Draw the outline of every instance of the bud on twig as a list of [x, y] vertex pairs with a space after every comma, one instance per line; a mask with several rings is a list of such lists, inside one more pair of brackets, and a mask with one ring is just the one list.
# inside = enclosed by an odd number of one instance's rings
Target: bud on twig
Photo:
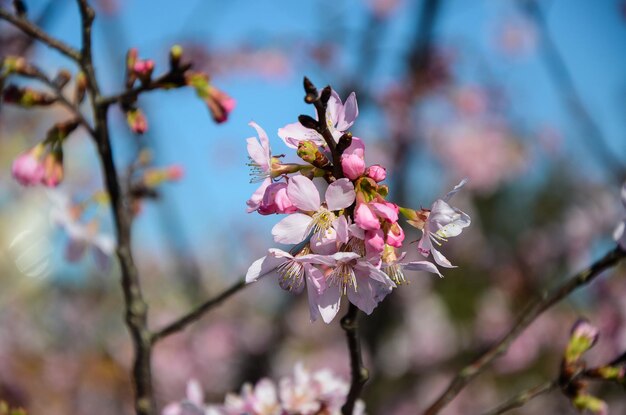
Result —
[[324, 169], [330, 165], [330, 161], [319, 149], [317, 145], [310, 141], [301, 141], [298, 145], [297, 154], [301, 159], [320, 169]]
[[75, 87], [75, 91], [74, 102], [79, 105], [83, 100], [86, 94], [87, 84], [87, 78], [83, 72], [79, 72], [76, 76], [75, 80], [76, 84]]
[[79, 124], [78, 120], [73, 119], [67, 121], [56, 123], [48, 132], [44, 143], [51, 143], [53, 146], [57, 143], [61, 143], [76, 129]]
[[345, 132], [340, 138], [337, 144], [336, 151], [340, 154], [341, 154], [351, 145], [352, 141], [352, 134], [349, 132]]
[[52, 104], [58, 100], [54, 96], [43, 92], [34, 90], [28, 87], [22, 88], [15, 85], [8, 85], [3, 92], [3, 98], [4, 102], [21, 106], [25, 108], [30, 108], [36, 106], [47, 106]]
[[25, 4], [22, 0], [13, 0], [13, 6], [15, 10], [16, 15], [22, 18], [25, 18], [27, 13], [27, 8]]
[[310, 104], [311, 103], [312, 103], [318, 99], [318, 92], [316, 88], [312, 82], [306, 77], [304, 77], [303, 84], [304, 84], [305, 96], [305, 102]]
[[311, 117], [307, 115], [298, 115], [298, 120], [302, 126], [303, 125], [306, 128], [312, 129], [317, 131], [319, 128], [319, 122]]
[[63, 69], [58, 72], [58, 73], [52, 82], [56, 88], [61, 89], [63, 89], [71, 79], [71, 73], [67, 70]]
[[136, 48], [132, 48], [127, 52], [126, 59], [126, 88], [131, 89], [137, 78], [134, 69], [135, 64], [138, 56], [138, 52]]
[[323, 105], [326, 106], [328, 102], [331, 95], [332, 89], [330, 86], [326, 86], [322, 91], [320, 96], [320, 100]]
[[137, 134], [143, 134], [147, 131], [148, 125], [147, 120], [145, 116], [141, 110], [137, 108], [130, 108], [126, 113], [127, 123], [131, 131]]
[[169, 58], [170, 60], [170, 69], [173, 73], [174, 72], [180, 69], [182, 55], [183, 53], [183, 48], [179, 45], [175, 45], [171, 47], [170, 52]]

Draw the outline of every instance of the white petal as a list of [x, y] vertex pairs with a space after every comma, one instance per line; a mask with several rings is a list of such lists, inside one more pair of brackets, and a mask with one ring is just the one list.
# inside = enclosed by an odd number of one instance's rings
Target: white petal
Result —
[[269, 166], [270, 157], [269, 153], [266, 151], [255, 137], [247, 138], [247, 150], [249, 155], [251, 159], [265, 171], [269, 171], [270, 165]]
[[290, 179], [287, 188], [287, 195], [294, 205], [299, 209], [305, 211], [317, 211], [320, 206], [320, 197], [317, 189], [311, 180], [306, 177], [298, 174]]
[[355, 94], [353, 91], [346, 100], [340, 113], [338, 118], [337, 129], [341, 131], [345, 131], [349, 129], [353, 124], [358, 115], [358, 107]]
[[250, 283], [255, 281], [262, 277], [267, 275], [275, 270], [279, 265], [285, 261], [284, 259], [280, 258], [276, 258], [270, 255], [267, 255], [253, 262], [249, 268], [247, 272], [245, 277], [246, 283]]
[[403, 269], [413, 271], [425, 271], [433, 273], [443, 277], [443, 276], [439, 271], [436, 266], [429, 261], [417, 261], [401, 264], [400, 265]]
[[287, 216], [274, 226], [272, 230], [272, 234], [276, 242], [286, 244], [296, 244], [301, 242], [306, 238], [308, 227], [312, 219], [310, 216], [300, 213], [295, 213]]
[[448, 193], [447, 192], [446, 196], [442, 199], [446, 202], [458, 192], [468, 181], [468, 180], [469, 179], [465, 178], [458, 184]]
[[330, 184], [325, 195], [327, 205], [329, 210], [334, 211], [346, 208], [354, 203], [356, 195], [352, 182], [346, 178], [342, 178]]
[[270, 153], [270, 149], [268, 136], [264, 129], [254, 122], [250, 122], [248, 125], [252, 126], [257, 132], [261, 145], [265, 152], [269, 155]]
[[187, 399], [191, 402], [200, 407], [204, 405], [204, 394], [200, 384], [197, 380], [193, 379], [187, 383], [186, 391]]
[[340, 307], [341, 297], [341, 290], [338, 285], [334, 285], [328, 287], [318, 298], [319, 311], [321, 315], [324, 322], [328, 324], [334, 319], [338, 312]]
[[278, 129], [278, 135], [288, 147], [297, 149], [299, 142], [305, 140], [312, 141], [318, 145], [321, 145], [325, 142], [322, 136], [314, 130], [306, 128], [298, 122], [289, 124], [282, 128]]
[[452, 265], [450, 261], [442, 254], [437, 250], [433, 248], [431, 251], [432, 254], [434, 259], [437, 264], [443, 267], [450, 268], [456, 268], [456, 266]]

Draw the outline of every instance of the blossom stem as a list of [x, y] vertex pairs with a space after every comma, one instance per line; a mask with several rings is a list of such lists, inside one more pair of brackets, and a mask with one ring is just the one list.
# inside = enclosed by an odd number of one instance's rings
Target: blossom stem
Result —
[[247, 286], [245, 280], [241, 279], [231, 286], [216, 296], [206, 301], [165, 327], [153, 333], [151, 339], [152, 344], [154, 344], [160, 340], [170, 335], [178, 332], [182, 330], [192, 323], [198, 320], [207, 312]]
[[547, 393], [555, 389], [558, 385], [558, 381], [549, 381], [523, 391], [491, 410], [482, 415], [497, 415], [505, 413], [512, 409], [520, 407], [524, 405], [529, 401], [542, 394]]
[[363, 365], [360, 345], [360, 341], [358, 335], [358, 309], [354, 304], [350, 303], [348, 311], [341, 321], [341, 325], [346, 334], [350, 357], [351, 375], [351, 386], [346, 401], [341, 410], [343, 415], [352, 415], [355, 404], [359, 397], [363, 388], [369, 377], [369, 372]]
[[506, 352], [513, 341], [522, 334], [524, 330], [544, 312], [576, 290], [588, 284], [596, 278], [601, 272], [614, 266], [622, 259], [626, 257], [626, 251], [616, 247], [586, 269], [576, 274], [549, 291], [544, 291], [540, 297], [528, 304], [511, 329], [496, 343], [470, 364], [462, 369], [454, 378], [443, 393], [425, 410], [424, 415], [435, 415], [454, 399], [468, 383], [485, 370], [488, 364]]

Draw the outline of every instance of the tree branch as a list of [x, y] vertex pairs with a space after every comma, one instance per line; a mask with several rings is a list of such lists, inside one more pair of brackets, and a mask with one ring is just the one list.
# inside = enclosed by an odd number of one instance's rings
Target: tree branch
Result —
[[352, 415], [355, 404], [359, 397], [363, 388], [369, 377], [369, 371], [363, 366], [361, 352], [360, 343], [357, 330], [358, 326], [357, 318], [358, 316], [358, 309], [354, 304], [350, 303], [348, 313], [341, 319], [341, 325], [346, 334], [350, 357], [351, 375], [351, 386], [346, 401], [341, 410], [343, 415]]
[[247, 286], [247, 285], [244, 279], [238, 281], [226, 290], [214, 297], [201, 304], [191, 311], [160, 330], [153, 333], [151, 339], [151, 343], [154, 344], [160, 340], [170, 335], [178, 332], [182, 330], [192, 323], [198, 320], [207, 312]]
[[485, 369], [488, 364], [507, 351], [511, 343], [537, 318], [545, 311], [579, 288], [584, 286], [591, 282], [603, 271], [615, 265], [626, 256], [626, 252], [617, 247], [586, 269], [576, 274], [550, 291], [546, 291], [536, 300], [530, 303], [521, 314], [513, 326], [506, 335], [472, 363], [461, 370], [451, 382], [445, 391], [425, 410], [424, 415], [435, 415], [457, 396], [464, 387]]
[[558, 386], [558, 382], [554, 381], [547, 382], [521, 392], [495, 408], [483, 414], [484, 415], [497, 415], [505, 413], [512, 409], [520, 407], [524, 405], [529, 401], [542, 394], [550, 392]]
[[110, 197], [117, 239], [117, 247], [116, 252], [119, 260], [121, 272], [121, 285], [124, 296], [125, 310], [125, 321], [131, 335], [134, 349], [134, 357], [132, 382], [135, 390], [134, 404], [137, 415], [151, 415], [155, 413], [155, 407], [152, 386], [151, 361], [151, 335], [147, 323], [148, 306], [143, 297], [138, 273], [132, 254], [131, 234], [132, 216], [128, 197], [121, 188], [112, 152], [107, 119], [108, 106], [99, 104], [101, 96], [93, 64], [91, 37], [92, 25], [95, 15], [86, 0], [77, 0], [82, 22], [82, 45], [79, 62], [87, 78], [87, 86], [94, 115], [95, 140], [105, 179], [106, 188]]
[[33, 23], [26, 19], [13, 14], [4, 9], [0, 8], [0, 18], [10, 23], [28, 35], [38, 40], [76, 62], [80, 61], [81, 57], [80, 52], [61, 41], [50, 36]]

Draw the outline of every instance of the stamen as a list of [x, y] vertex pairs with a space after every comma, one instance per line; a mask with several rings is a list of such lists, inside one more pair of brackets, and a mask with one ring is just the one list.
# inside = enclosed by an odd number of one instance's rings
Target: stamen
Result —
[[344, 263], [339, 263], [329, 275], [329, 280], [331, 285], [339, 285], [341, 289], [343, 295], [347, 295], [347, 288], [353, 286], [355, 291], [357, 290], [357, 283], [355, 274], [353, 268], [350, 264]]
[[312, 220], [308, 228], [307, 233], [320, 234], [324, 233], [331, 227], [333, 222], [336, 218], [333, 212], [330, 211], [323, 207], [322, 207], [313, 215]]
[[288, 260], [278, 266], [277, 270], [280, 278], [279, 282], [280, 288], [290, 291], [299, 291], [302, 286], [304, 279], [304, 269], [303, 265], [299, 262], [292, 260]]
[[382, 268], [382, 271], [386, 273], [397, 285], [409, 284], [411, 282], [406, 280], [406, 279], [401, 266], [395, 263], [394, 263]]
[[270, 172], [266, 169], [257, 164], [251, 157], [247, 157], [250, 161], [245, 164], [250, 167], [250, 177], [251, 175], [250, 183], [256, 183], [264, 181], [266, 178], [270, 177]]

